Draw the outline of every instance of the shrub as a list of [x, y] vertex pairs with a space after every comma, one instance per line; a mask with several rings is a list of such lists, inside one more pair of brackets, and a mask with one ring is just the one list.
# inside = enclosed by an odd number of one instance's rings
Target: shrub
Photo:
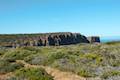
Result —
[[22, 69], [15, 71], [14, 76], [8, 79], [9, 80], [13, 79], [14, 80], [53, 80], [53, 77], [47, 74], [45, 70], [41, 68], [22, 68]]
[[54, 67], [59, 69], [63, 71], [68, 71], [75, 72], [76, 67], [74, 63], [72, 63], [69, 59], [65, 58], [60, 59], [55, 61], [54, 62], [52, 65]]
[[10, 51], [6, 53], [6, 54], [2, 57], [8, 61], [14, 62], [16, 60], [22, 60], [26, 57], [32, 54], [35, 54], [30, 51], [24, 50], [12, 50], [14, 51]]
[[52, 65], [50, 64], [54, 63], [54, 61], [56, 61], [62, 58], [67, 58], [69, 56], [67, 54], [60, 52], [54, 52], [52, 53], [47, 56], [48, 58], [47, 66], [48, 65]]
[[8, 50], [6, 49], [0, 49], [0, 56], [4, 55]]
[[10, 72], [12, 72], [16, 70], [21, 68], [22, 67], [24, 66], [21, 64], [15, 63], [11, 63], [7, 61], [4, 60], [0, 60], [0, 74], [4, 74]]
[[19, 49], [24, 50], [35, 52], [34, 51], [37, 53], [38, 51], [40, 54], [41, 50], [41, 49], [38, 48], [40, 47], [35, 47], [29, 46], [27, 47], [22, 47]]
[[104, 72], [101, 77], [101, 78], [106, 79], [113, 76], [120, 76], [120, 71], [113, 70], [113, 71]]
[[83, 60], [86, 60], [84, 62], [86, 63], [84, 64], [89, 64], [90, 62], [91, 65], [94, 64], [98, 66], [101, 64], [102, 64], [103, 58], [100, 54], [92, 53], [88, 53], [86, 54], [80, 55], [80, 58]]
[[25, 61], [31, 64], [38, 65], [45, 65], [46, 64], [48, 60], [46, 56], [41, 54], [37, 54], [35, 55], [31, 55], [27, 57], [24, 58]]
[[93, 75], [88, 71], [84, 69], [81, 69], [77, 74], [83, 77], [93, 77]]

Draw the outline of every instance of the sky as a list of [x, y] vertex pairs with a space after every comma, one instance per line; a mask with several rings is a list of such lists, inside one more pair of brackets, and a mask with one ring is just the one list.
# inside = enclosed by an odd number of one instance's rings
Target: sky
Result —
[[120, 36], [120, 0], [0, 0], [0, 34], [4, 34], [23, 33], [39, 33], [58, 32], [77, 32], [83, 34], [87, 36], [111, 36]]

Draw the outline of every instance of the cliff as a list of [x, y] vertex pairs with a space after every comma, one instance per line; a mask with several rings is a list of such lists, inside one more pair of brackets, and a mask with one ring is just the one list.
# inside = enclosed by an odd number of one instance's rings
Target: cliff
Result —
[[80, 34], [81, 33], [75, 33], [65, 32], [61, 32], [59, 33], [52, 33], [36, 34], [16, 34], [4, 35], [0, 35], [0, 46], [8, 47], [12, 47], [27, 46], [52, 46], [67, 45], [71, 44], [84, 43], [90, 43], [90, 41], [85, 36]]
[[91, 43], [96, 43], [94, 42], [100, 43], [100, 39], [99, 36], [89, 36], [91, 37], [87, 37], [88, 41]]

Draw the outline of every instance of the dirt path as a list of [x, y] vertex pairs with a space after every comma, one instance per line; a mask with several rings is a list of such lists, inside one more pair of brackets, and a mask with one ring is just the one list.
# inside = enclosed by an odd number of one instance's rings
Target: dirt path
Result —
[[10, 73], [4, 74], [0, 74], [0, 80], [6, 80], [8, 78], [10, 78], [8, 77], [12, 75], [11, 71]]
[[6, 80], [7, 76], [6, 74], [0, 74], [0, 80]]
[[63, 72], [59, 70], [49, 67], [37, 65], [33, 65], [29, 64], [22, 60], [17, 60], [16, 62], [24, 64], [24, 66], [28, 68], [29, 67], [40, 68], [40, 67], [45, 69], [47, 73], [54, 77], [54, 80], [87, 80], [84, 78], [69, 72]]

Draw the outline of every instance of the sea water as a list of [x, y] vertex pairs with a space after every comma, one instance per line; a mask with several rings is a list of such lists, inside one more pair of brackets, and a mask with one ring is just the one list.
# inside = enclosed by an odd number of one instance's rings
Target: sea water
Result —
[[111, 36], [109, 37], [101, 37], [100, 39], [102, 43], [115, 41], [120, 41], [120, 36]]

